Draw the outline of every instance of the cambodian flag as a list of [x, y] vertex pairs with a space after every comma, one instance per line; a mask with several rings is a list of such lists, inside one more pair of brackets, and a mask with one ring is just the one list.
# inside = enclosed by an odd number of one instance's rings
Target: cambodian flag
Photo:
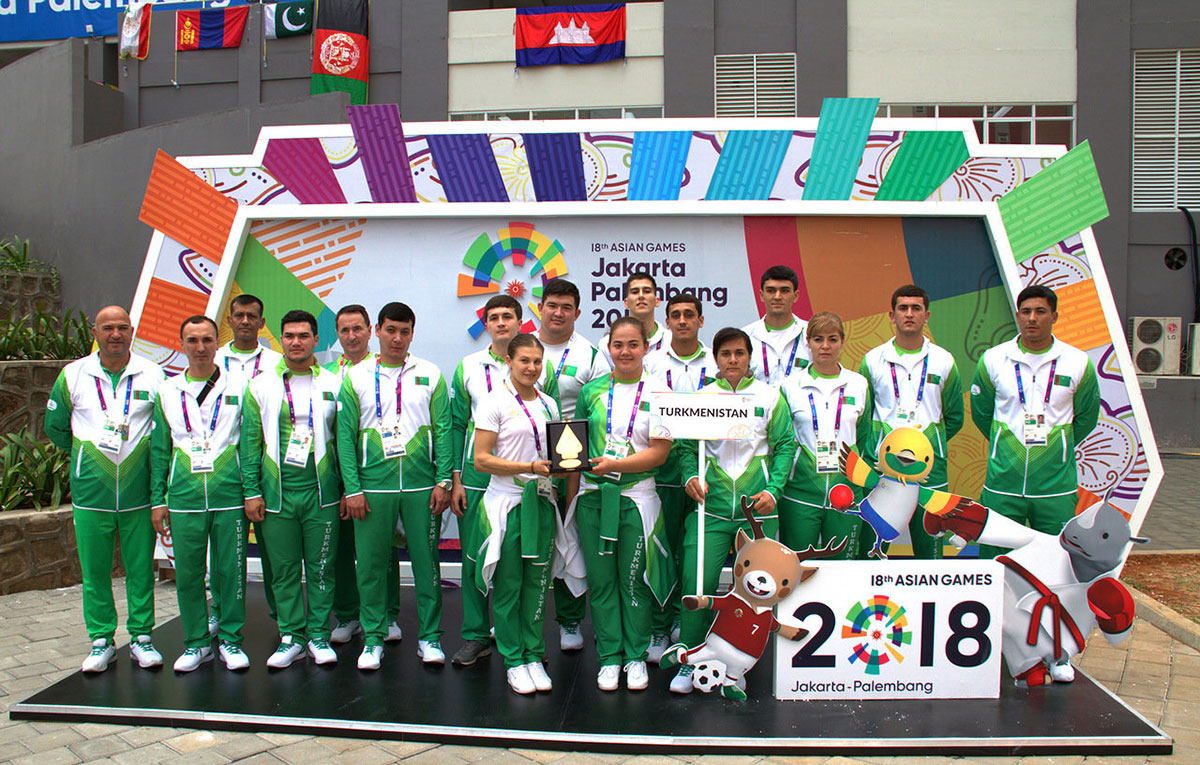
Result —
[[517, 67], [565, 64], [582, 64], [595, 63], [625, 58], [626, 11], [624, 3], [590, 5], [517, 8], [515, 31]]

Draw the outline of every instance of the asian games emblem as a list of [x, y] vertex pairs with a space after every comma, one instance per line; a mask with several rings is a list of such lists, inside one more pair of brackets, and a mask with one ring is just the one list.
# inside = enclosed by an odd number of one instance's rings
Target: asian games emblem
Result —
[[343, 75], [357, 67], [361, 54], [358, 46], [354, 39], [348, 34], [337, 32], [330, 35], [322, 42], [319, 57], [322, 65], [330, 74]]
[[856, 603], [847, 613], [840, 637], [853, 643], [849, 660], [853, 664], [861, 661], [866, 675], [879, 675], [884, 664], [904, 661], [903, 651], [905, 646], [911, 645], [913, 636], [904, 608], [883, 595], [876, 595], [867, 601]]
[[[471, 273], [459, 273], [457, 283], [457, 294], [459, 298], [499, 294], [506, 294], [527, 305], [530, 314], [540, 319], [537, 306], [540, 301], [544, 285], [552, 279], [567, 275], [562, 244], [535, 230], [535, 223], [511, 222], [497, 232], [495, 242], [488, 233], [481, 233], [468, 248], [461, 261]], [[484, 331], [482, 306], [476, 310], [477, 319], [467, 330], [473, 339], [478, 338]], [[521, 332], [530, 333], [536, 331], [537, 325], [530, 319], [521, 326]], [[514, 269], [528, 269], [524, 274]]]

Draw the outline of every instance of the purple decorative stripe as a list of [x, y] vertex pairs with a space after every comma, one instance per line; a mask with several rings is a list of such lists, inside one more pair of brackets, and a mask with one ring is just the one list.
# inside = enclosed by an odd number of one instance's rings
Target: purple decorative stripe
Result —
[[394, 104], [373, 105], [348, 106], [347, 111], [357, 147], [363, 161], [364, 170], [373, 202], [417, 202], [398, 106]]
[[461, 134], [457, 135], [428, 135], [427, 139], [440, 182], [449, 202], [508, 202], [509, 198], [502, 179], [487, 135], [483, 134]]
[[587, 201], [584, 182], [580, 139], [577, 133], [536, 133], [522, 135], [538, 202], [559, 201]]
[[270, 139], [263, 160], [263, 167], [279, 181], [303, 204], [346, 203], [346, 198], [335, 176], [319, 140], [315, 138]]

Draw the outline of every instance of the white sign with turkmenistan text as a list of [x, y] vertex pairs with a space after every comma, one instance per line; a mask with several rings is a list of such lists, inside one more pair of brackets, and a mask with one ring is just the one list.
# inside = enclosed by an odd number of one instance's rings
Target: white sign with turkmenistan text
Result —
[[713, 440], [738, 440], [747, 438], [753, 433], [755, 424], [764, 414], [762, 407], [755, 407], [754, 397], [731, 393], [663, 393], [655, 396], [650, 403], [650, 438]]

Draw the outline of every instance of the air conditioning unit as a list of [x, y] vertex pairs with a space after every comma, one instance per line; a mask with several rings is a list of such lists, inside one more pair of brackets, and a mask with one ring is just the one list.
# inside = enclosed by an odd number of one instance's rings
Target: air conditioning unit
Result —
[[1188, 352], [1187, 357], [1187, 365], [1186, 374], [1200, 376], [1200, 323], [1193, 323], [1188, 325], [1187, 348]]
[[1179, 375], [1181, 343], [1181, 317], [1138, 317], [1130, 317], [1128, 338], [1136, 373], [1142, 375]]

